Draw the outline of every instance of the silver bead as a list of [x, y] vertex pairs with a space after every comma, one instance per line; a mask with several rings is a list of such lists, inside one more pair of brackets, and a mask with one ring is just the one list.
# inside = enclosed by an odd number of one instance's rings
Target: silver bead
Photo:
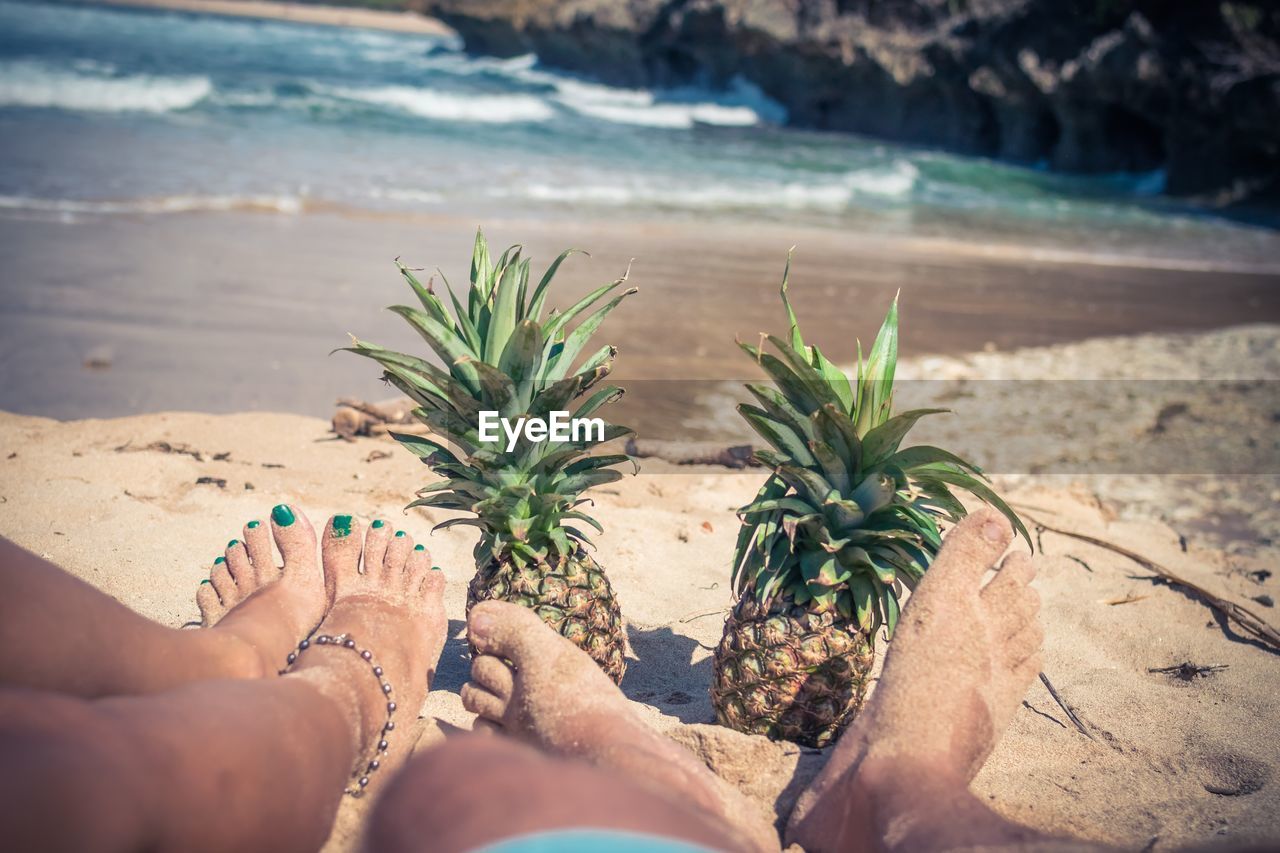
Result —
[[368, 650], [365, 650], [360, 653], [362, 658], [367, 661], [371, 660], [372, 656], [372, 652]]
[[296, 661], [297, 657], [297, 653], [290, 653], [287, 658], [287, 662], [292, 665]]
[[396, 703], [393, 700], [392, 702], [388, 702], [387, 707], [388, 713], [394, 713], [397, 707]]
[[382, 683], [382, 689], [384, 693], [389, 695], [392, 691], [392, 686], [388, 683]]
[[329, 643], [329, 637], [325, 635], [320, 635], [316, 640], [317, 644], [324, 645]]
[[375, 676], [380, 677], [383, 675], [383, 669], [379, 666], [375, 666], [373, 670]]
[[348, 638], [344, 643], [345, 648], [355, 648], [356, 642], [352, 639]]
[[394, 730], [395, 726], [394, 721], [389, 720], [384, 727], [384, 731], [389, 731]]
[[384, 739], [379, 741], [378, 746], [378, 750], [382, 751], [386, 751], [389, 747], [388, 741]]
[[375, 771], [380, 768], [380, 763], [376, 758], [370, 762], [368, 767], [369, 771]]
[[367, 776], [359, 778], [358, 784], [362, 787], [367, 786], [369, 782], [369, 778]]
[[305, 650], [310, 647], [311, 643], [309, 639], [304, 639], [299, 646], [300, 650]]

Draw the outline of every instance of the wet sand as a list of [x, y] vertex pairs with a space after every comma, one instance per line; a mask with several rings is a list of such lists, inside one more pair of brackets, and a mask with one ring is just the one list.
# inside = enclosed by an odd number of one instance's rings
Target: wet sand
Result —
[[[412, 266], [441, 266], [455, 285], [464, 284], [475, 222], [446, 217], [356, 216], [324, 212], [286, 215], [236, 212], [97, 217], [68, 222], [1, 220], [0, 409], [62, 418], [119, 416], [160, 410], [287, 411], [327, 417], [337, 396], [389, 397], [371, 364], [346, 353], [326, 354], [347, 342], [347, 331], [390, 347], [425, 350], [425, 344], [384, 307], [413, 300], [392, 262], [399, 255]], [[564, 306], [581, 293], [620, 274], [634, 257], [631, 281], [640, 288], [607, 321], [598, 339], [621, 347], [616, 377], [632, 385], [616, 416], [649, 434], [670, 432], [707, 384], [685, 381], [752, 378], [754, 369], [733, 342], [783, 330], [777, 291], [788, 247], [797, 245], [791, 291], [808, 336], [836, 359], [853, 362], [855, 335], [869, 342], [895, 292], [901, 291], [903, 356], [1009, 349], [1152, 331], [1187, 331], [1280, 320], [1280, 274], [1144, 268], [1131, 264], [1052, 262], [1005, 251], [995, 258], [934, 244], [897, 243], [816, 229], [681, 223], [516, 221], [491, 219], [485, 225], [492, 245], [526, 242], [537, 274], [567, 245], [593, 252], [565, 263], [549, 304]]]
[[147, 7], [208, 14], [293, 21], [331, 26], [355, 27], [434, 35], [445, 34], [453, 31], [437, 20], [412, 12], [396, 12], [372, 9], [310, 4], [275, 2], [268, 0], [104, 0], [103, 5]]

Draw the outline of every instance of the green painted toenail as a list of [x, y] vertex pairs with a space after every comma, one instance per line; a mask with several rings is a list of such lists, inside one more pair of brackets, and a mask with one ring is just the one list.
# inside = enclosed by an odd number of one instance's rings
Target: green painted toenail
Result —
[[272, 508], [272, 518], [278, 526], [285, 527], [289, 526], [295, 522], [295, 515], [289, 506], [282, 504]]
[[225, 562], [225, 558], [219, 555], [214, 561], [214, 565], [219, 565]]
[[332, 523], [333, 535], [337, 538], [345, 537], [350, 534], [352, 526], [352, 515], [337, 515], [333, 517]]
[[260, 524], [260, 522], [256, 520], [252, 520], [247, 525], [248, 529], [253, 529], [257, 528]]
[[425, 546], [421, 544], [417, 544], [414, 549], [416, 551], [425, 551]]
[[440, 567], [438, 566], [432, 566], [432, 571], [442, 571]]
[[402, 531], [396, 531], [395, 536], [395, 537], [400, 538], [405, 536], [406, 535], [405, 531], [400, 530]]
[[373, 521], [371, 526], [376, 529], [379, 529], [385, 526], [385, 522], [381, 519], [377, 519]]
[[206, 578], [200, 581], [200, 585], [209, 584], [211, 583], [211, 580]]
[[229, 549], [239, 544], [239, 540], [233, 539], [228, 543], [227, 548]]

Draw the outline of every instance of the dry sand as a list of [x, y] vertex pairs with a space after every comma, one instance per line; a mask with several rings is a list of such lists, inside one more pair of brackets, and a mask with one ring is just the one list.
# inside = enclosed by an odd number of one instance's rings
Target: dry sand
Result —
[[[1046, 533], [1039, 581], [1047, 636], [1045, 671], [1088, 727], [1089, 737], [1075, 730], [1041, 685], [1033, 685], [1005, 738], [976, 782], [976, 790], [1001, 813], [1044, 830], [1137, 848], [1156, 838], [1155, 849], [1217, 841], [1280, 840], [1280, 743], [1273, 734], [1280, 711], [1280, 656], [1224, 632], [1205, 604], [1147, 578], [1145, 570], [1105, 550]], [[332, 441], [326, 421], [294, 415], [174, 413], [67, 422], [0, 414], [0, 533], [66, 568], [150, 617], [175, 627], [197, 618], [193, 592], [228, 536], [281, 500], [303, 507], [316, 522], [329, 513], [386, 514], [427, 543], [452, 580], [447, 596], [451, 635], [427, 704], [421, 748], [470, 722], [457, 697], [469, 669], [462, 629], [473, 536], [462, 527], [427, 536], [450, 513], [398, 510], [432, 475], [386, 440]], [[694, 748], [717, 770], [767, 807], [784, 812], [824, 756], [709, 726], [710, 655], [730, 599], [727, 565], [737, 527], [733, 509], [750, 499], [761, 474], [645, 461], [641, 474], [595, 492], [597, 516], [606, 527], [598, 556], [619, 591], [635, 653], [623, 686], [656, 726]], [[1086, 478], [1026, 476], [1001, 481], [1008, 497], [1054, 525], [1101, 536], [1154, 558], [1195, 582], [1274, 619], [1275, 611], [1249, 600], [1278, 594], [1280, 578], [1250, 573], [1274, 562], [1274, 551], [1263, 544], [1246, 554], [1231, 554], [1192, 534], [1184, 553], [1177, 533], [1151, 510], [1179, 500], [1156, 476], [1124, 503], [1098, 499]], [[1013, 365], [1053, 364], [1066, 358], [1056, 349], [931, 364], [990, 375]], [[359, 832], [362, 804], [345, 804], [330, 849], [349, 850]], [[1189, 682], [1147, 670], [1185, 662], [1228, 668]], [[1187, 340], [1148, 338], [1141, 352], [1180, 351]], [[1240, 334], [1277, 337], [1274, 331], [1218, 334], [1236, 342], [1202, 345], [1240, 348]], [[1125, 343], [1094, 344], [1119, 359]]]

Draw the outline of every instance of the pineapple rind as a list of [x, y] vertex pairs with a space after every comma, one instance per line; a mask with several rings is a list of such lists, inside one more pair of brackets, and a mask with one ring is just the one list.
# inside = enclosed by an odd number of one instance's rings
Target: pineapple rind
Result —
[[787, 294], [790, 257], [781, 290], [789, 322], [789, 339], [766, 336], [776, 355], [740, 341], [739, 346], [771, 377], [773, 385], [747, 385], [758, 405], [742, 404], [738, 411], [772, 449], [756, 451], [755, 458], [772, 472], [752, 502], [738, 511], [743, 521], [734, 556], [733, 583], [737, 601], [716, 654], [712, 699], [720, 722], [738, 729], [814, 745], [828, 744], [859, 708], [874, 654], [874, 639], [882, 626], [891, 637], [900, 613], [900, 595], [919, 581], [943, 543], [938, 521], [958, 521], [966, 512], [951, 488], [966, 490], [1002, 511], [1030, 543], [1029, 533], [1011, 509], [990, 489], [980, 468], [947, 451], [929, 446], [899, 447], [916, 420], [945, 410], [923, 409], [893, 414], [893, 382], [897, 356], [897, 300], [892, 304], [865, 362], [859, 345], [856, 375], [851, 379], [816, 348], [805, 344]]
[[[531, 442], [522, 434], [513, 448], [479, 441], [479, 412], [492, 411], [511, 421], [527, 416], [545, 418], [553, 411], [568, 411], [573, 418], [599, 417], [599, 409], [623, 394], [620, 388], [599, 385], [610, 373], [616, 349], [608, 345], [583, 357], [587, 342], [606, 316], [636, 289], [623, 288], [627, 275], [598, 288], [566, 310], [542, 314], [550, 283], [561, 264], [575, 249], [560, 254], [537, 284], [531, 286], [529, 261], [521, 259], [521, 247], [511, 246], [495, 262], [481, 233], [477, 232], [465, 305], [449, 288], [450, 312], [429, 283], [424, 286], [409, 268], [396, 262], [422, 307], [391, 307], [419, 333], [443, 365], [356, 339], [347, 350], [379, 362], [386, 380], [418, 404], [413, 413], [432, 435], [391, 434], [444, 479], [422, 489], [407, 508], [424, 507], [468, 513], [437, 525], [436, 529], [468, 524], [481, 531], [475, 554], [478, 573], [470, 587], [469, 604], [491, 598], [514, 601], [536, 610], [561, 633], [585, 648], [616, 681], [622, 677], [626, 644], [617, 600], [601, 568], [582, 551], [590, 543], [585, 527], [602, 531], [600, 523], [580, 509], [587, 489], [622, 478], [616, 466], [632, 460], [624, 454], [590, 455], [596, 446], [631, 433], [627, 428], [605, 423], [603, 436], [587, 434], [579, 440]], [[615, 293], [602, 307], [595, 304]]]

